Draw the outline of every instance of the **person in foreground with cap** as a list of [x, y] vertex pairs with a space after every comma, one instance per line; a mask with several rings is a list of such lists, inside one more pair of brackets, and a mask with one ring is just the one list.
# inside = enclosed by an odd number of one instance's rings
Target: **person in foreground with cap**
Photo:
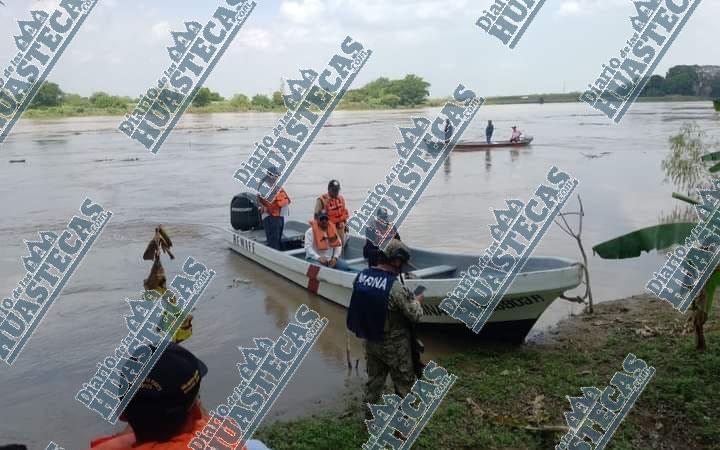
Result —
[[[204, 363], [187, 350], [179, 345], [170, 343], [165, 350], [119, 418], [129, 424], [126, 430], [116, 435], [94, 439], [89, 448], [96, 450], [124, 450], [128, 449], [153, 450], [185, 450], [197, 431], [200, 433], [209, 420], [199, 400], [200, 380], [207, 374], [208, 370]], [[268, 450], [260, 441], [249, 441], [244, 450]]]
[[388, 220], [387, 210], [381, 207], [377, 209], [375, 222], [373, 226], [368, 226], [365, 231], [366, 237], [366, 242], [363, 248], [363, 257], [368, 260], [368, 267], [375, 267], [378, 263], [378, 257], [379, 247], [383, 242], [389, 239], [394, 239], [401, 240], [400, 236], [395, 226], [390, 227]]
[[345, 242], [346, 227], [349, 216], [349, 211], [347, 210], [344, 198], [340, 193], [340, 183], [336, 180], [331, 180], [328, 184], [328, 192], [320, 196], [316, 201], [314, 212], [316, 216], [321, 210], [325, 210], [328, 214], [329, 220], [335, 227], [343, 245]]
[[338, 231], [329, 219], [327, 211], [321, 210], [316, 216], [315, 220], [310, 221], [310, 228], [306, 231], [304, 245], [307, 260], [314, 263], [344, 271], [351, 271], [346, 262], [340, 258], [342, 246]]
[[[260, 210], [268, 244], [272, 248], [276, 250], [282, 250], [282, 238], [284, 226], [284, 216], [287, 216], [287, 207], [291, 202], [289, 197], [283, 188], [280, 188], [271, 203], [258, 194], [257, 199], [261, 206]], [[274, 187], [280, 173], [276, 167], [269, 167], [266, 172], [266, 176], [262, 179], [260, 184], [267, 183], [270, 188]]]
[[[368, 379], [366, 386], [365, 403], [377, 404], [380, 400], [388, 373], [390, 374], [397, 395], [404, 397], [409, 393], [416, 379], [412, 352], [413, 324], [419, 322], [423, 315], [422, 304], [424, 294], [415, 295], [405, 286], [400, 274], [404, 267], [410, 260], [410, 249], [400, 241], [393, 239], [387, 245], [385, 249], [378, 252], [378, 266], [363, 270], [355, 279], [347, 317], [347, 328], [365, 341], [365, 348]], [[371, 419], [370, 411], [366, 408], [366, 418]]]

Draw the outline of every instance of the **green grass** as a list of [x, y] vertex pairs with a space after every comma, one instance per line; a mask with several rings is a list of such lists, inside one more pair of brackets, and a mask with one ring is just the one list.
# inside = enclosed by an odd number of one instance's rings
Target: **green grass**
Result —
[[23, 118], [32, 119], [54, 119], [70, 117], [110, 116], [121, 116], [129, 112], [131, 109], [115, 108], [99, 108], [83, 106], [76, 106], [65, 105], [56, 107], [46, 107], [26, 110], [23, 114]]
[[[663, 335], [641, 339], [630, 329], [619, 326], [609, 333], [603, 347], [584, 350], [571, 342], [564, 349], [532, 346], [513, 351], [479, 350], [439, 358], [438, 363], [458, 376], [458, 380], [421, 434], [413, 447], [417, 449], [551, 449], [557, 444], [562, 433], [529, 431], [524, 426], [565, 425], [563, 413], [569, 409], [565, 395], [579, 395], [581, 386], [596, 386], [601, 389], [608, 385], [615, 371], [621, 370], [623, 360], [630, 351], [656, 368], [657, 372], [606, 448], [615, 450], [645, 448], [720, 449], [720, 427], [717, 422], [720, 410], [720, 331], [706, 333], [710, 348], [705, 354], [695, 352], [691, 336]], [[357, 449], [367, 440], [368, 436], [357, 409], [347, 418], [329, 414], [264, 425], [256, 435], [275, 450]], [[538, 395], [544, 395], [543, 408], [539, 414], [532, 415], [532, 402]]]
[[[29, 119], [54, 119], [70, 117], [121, 116], [132, 112], [135, 105], [130, 103], [126, 108], [115, 107], [107, 108], [99, 108], [82, 105], [66, 105], [55, 107], [32, 108], [25, 111], [23, 117]], [[546, 103], [578, 102], [579, 93], [570, 93], [566, 94], [534, 94], [525, 96], [486, 97], [486, 105], [525, 104], [539, 104], [541, 96]], [[190, 106], [186, 112], [196, 114], [254, 112], [267, 112], [284, 113], [287, 109], [283, 106], [273, 106], [266, 108], [250, 105], [236, 106], [226, 100], [212, 103], [204, 107], [198, 107]], [[431, 107], [442, 107], [450, 98], [429, 99], [422, 105], [418, 105], [413, 108], [402, 106], [394, 108], [375, 103], [341, 101], [336, 109], [357, 111], [364, 110], [419, 109]], [[641, 97], [637, 101], [644, 102], [710, 101], [706, 98], [690, 96], [666, 96], [664, 97]]]

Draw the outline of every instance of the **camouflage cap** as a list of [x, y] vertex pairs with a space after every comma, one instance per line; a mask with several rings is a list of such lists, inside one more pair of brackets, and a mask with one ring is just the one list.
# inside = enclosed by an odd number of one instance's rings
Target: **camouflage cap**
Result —
[[410, 259], [410, 250], [408, 246], [401, 241], [397, 239], [392, 239], [387, 245], [384, 250], [381, 250], [387, 259], [391, 259], [398, 258], [402, 260], [402, 262], [407, 263]]

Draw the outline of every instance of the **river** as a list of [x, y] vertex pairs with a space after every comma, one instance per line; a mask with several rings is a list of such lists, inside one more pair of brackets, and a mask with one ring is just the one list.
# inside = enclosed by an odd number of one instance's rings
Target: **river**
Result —
[[[36, 239], [38, 231], [63, 229], [87, 195], [115, 214], [14, 365], [0, 367], [0, 443], [21, 442], [32, 448], [43, 448], [51, 439], [72, 450], [86, 447], [90, 438], [115, 429], [76, 401], [73, 394], [94, 374], [96, 363], [111, 353], [126, 333], [123, 316], [128, 311], [123, 299], [139, 291], [151, 265], [139, 259], [156, 223], [164, 224], [174, 241], [177, 260], [164, 262], [170, 279], [189, 255], [218, 272], [194, 311], [194, 335], [186, 345], [210, 366], [201, 394], [206, 407], [213, 408], [239, 383], [237, 346], [250, 346], [253, 337], [277, 337], [299, 304], [304, 303], [329, 318], [331, 323], [265, 420], [293, 417], [321, 408], [358, 389], [363, 377], [346, 373], [344, 311], [229, 251], [222, 232], [229, 224], [229, 201], [242, 187], [231, 175], [250, 153], [253, 143], [274, 127], [280, 114], [240, 114], [186, 115], [155, 157], [115, 130], [119, 117], [34, 121], [22, 120], [0, 149], [0, 292], [5, 297], [23, 276], [24, 239]], [[506, 139], [513, 124], [536, 139], [529, 149], [452, 154], [400, 229], [404, 240], [417, 247], [479, 255], [489, 243], [490, 207], [503, 207], [505, 198], [527, 200], [553, 164], [577, 178], [586, 214], [582, 236], [589, 254], [593, 245], [619, 234], [658, 223], [677, 206], [660, 165], [669, 152], [668, 136], [678, 133], [685, 122], [695, 122], [713, 137], [720, 137], [720, 121], [709, 103], [637, 103], [618, 127], [582, 104], [483, 106], [462, 139], [483, 139], [487, 118], [495, 121], [496, 139]], [[338, 178], [351, 211], [360, 205], [370, 187], [382, 180], [396, 158], [394, 142], [400, 138], [396, 126], [408, 126], [411, 116], [435, 117], [438, 109], [419, 111], [335, 112], [285, 186], [292, 199], [291, 216], [308, 220], [315, 200], [331, 178]], [[661, 266], [663, 255], [651, 254], [629, 261], [606, 261], [590, 256], [591, 281], [596, 303], [640, 293], [651, 274]], [[580, 259], [576, 243], [554, 225], [534, 253]], [[478, 344], [464, 337], [425, 336], [429, 357]], [[580, 306], [559, 299], [542, 316], [533, 333], [541, 333], [565, 316], [582, 311]], [[352, 343], [352, 359], [362, 359], [362, 348]], [[574, 199], [567, 204], [566, 211], [578, 209]], [[10, 164], [12, 159], [25, 159], [26, 163]]]

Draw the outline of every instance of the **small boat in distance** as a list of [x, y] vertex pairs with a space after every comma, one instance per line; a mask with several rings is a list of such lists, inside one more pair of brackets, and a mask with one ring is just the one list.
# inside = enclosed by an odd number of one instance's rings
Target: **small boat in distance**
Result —
[[[357, 272], [346, 272], [310, 263], [306, 260], [303, 242], [305, 232], [309, 227], [308, 223], [295, 220], [285, 220], [283, 236], [283, 252], [268, 247], [254, 195], [249, 193], [235, 195], [231, 203], [231, 227], [228, 234], [231, 250], [310, 291], [348, 309], [354, 279], [359, 271], [367, 268], [367, 260], [361, 255], [365, 240], [351, 235], [343, 251], [343, 257], [350, 267]], [[522, 343], [529, 332], [543, 312], [563, 293], [578, 286], [582, 278], [582, 264], [566, 258], [534, 256], [529, 258], [523, 270], [518, 274], [479, 335], [481, 340], [486, 340]], [[465, 327], [465, 324], [449, 316], [439, 308], [440, 303], [459, 283], [462, 272], [478, 261], [478, 256], [432, 251], [412, 247], [412, 263], [418, 268], [410, 272], [404, 283], [411, 291], [421, 285], [425, 287], [424, 315], [420, 324], [442, 324], [455, 327]]]
[[534, 138], [530, 136], [522, 137], [519, 142], [501, 141], [496, 141], [489, 144], [485, 142], [479, 141], [472, 142], [470, 141], [461, 141], [456, 144], [453, 151], [457, 152], [476, 151], [502, 147], [524, 147], [530, 145]]

